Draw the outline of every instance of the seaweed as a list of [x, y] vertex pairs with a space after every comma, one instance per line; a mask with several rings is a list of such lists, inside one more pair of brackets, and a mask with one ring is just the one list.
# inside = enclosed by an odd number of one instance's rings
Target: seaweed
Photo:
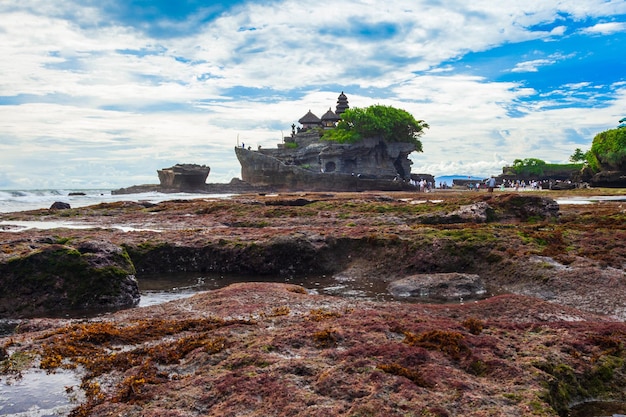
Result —
[[[139, 320], [126, 324], [118, 324], [103, 321], [69, 326], [43, 335], [40, 356], [40, 368], [52, 372], [58, 368], [75, 368], [81, 365], [86, 371], [80, 387], [85, 391], [86, 402], [71, 412], [72, 417], [89, 416], [92, 409], [105, 401], [121, 402], [139, 402], [150, 398], [146, 395], [149, 386], [166, 382], [170, 379], [156, 365], [176, 364], [192, 352], [199, 351], [211, 355], [223, 351], [229, 343], [225, 337], [213, 335], [213, 331], [232, 325], [251, 325], [255, 322], [243, 320], [227, 320], [217, 317], [177, 320], [149, 319]], [[114, 370], [127, 375], [110, 393], [105, 393], [95, 378]], [[174, 340], [160, 341], [167, 336], [176, 338]]]

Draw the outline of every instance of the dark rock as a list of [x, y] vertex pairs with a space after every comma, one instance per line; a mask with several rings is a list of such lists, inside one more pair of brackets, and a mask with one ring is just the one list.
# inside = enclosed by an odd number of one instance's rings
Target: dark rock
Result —
[[51, 205], [50, 210], [61, 210], [70, 209], [71, 207], [69, 203], [62, 202], [56, 201], [58, 202], [55, 202]]
[[35, 248], [26, 255], [9, 259], [0, 265], [0, 317], [22, 317], [46, 314], [57, 314], [61, 311], [96, 308], [109, 308], [135, 305], [139, 300], [139, 291], [134, 275], [135, 269], [124, 249], [107, 242], [97, 241], [85, 241], [73, 246], [58, 244], [45, 244]]
[[133, 194], [151, 192], [174, 193], [185, 192], [201, 193], [224, 194], [238, 194], [251, 192], [264, 193], [272, 191], [271, 187], [258, 186], [254, 186], [237, 178], [233, 178], [229, 183], [209, 183], [189, 189], [167, 188], [157, 184], [136, 185], [111, 191], [111, 195]]
[[486, 292], [485, 287], [479, 275], [460, 273], [434, 273], [432, 274], [422, 274], [410, 276], [406, 278], [391, 282], [388, 287], [388, 291], [395, 297], [400, 298], [419, 298], [442, 301], [457, 301], [465, 299], [474, 299], [482, 297]]
[[265, 204], [268, 206], [304, 206], [315, 202], [318, 200], [310, 200], [303, 198], [296, 198], [298, 199], [275, 200], [266, 201]]
[[204, 165], [190, 164], [177, 164], [169, 168], [165, 168], [157, 171], [159, 178], [161, 187], [169, 189], [174, 189], [188, 191], [198, 189], [203, 189], [210, 171], [210, 167]]
[[431, 213], [423, 215], [418, 218], [419, 222], [425, 224], [482, 223], [497, 220], [503, 220], [512, 219], [526, 221], [530, 219], [539, 219], [544, 220], [558, 217], [559, 210], [559, 206], [557, 202], [551, 198], [532, 195], [504, 194], [493, 197], [489, 197], [484, 201], [462, 206], [458, 209], [450, 212], [443, 212]]
[[592, 177], [590, 181], [590, 185], [594, 187], [621, 188], [626, 188], [626, 171], [603, 171], [596, 174]]
[[511, 194], [504, 194], [488, 199], [490, 205], [494, 210], [495, 218], [500, 220], [513, 219], [525, 221], [532, 219], [539, 219], [544, 220], [557, 218], [559, 214], [559, 205], [554, 199], [547, 197], [533, 195]]
[[553, 190], [569, 190], [574, 189], [578, 187], [580, 183], [568, 182], [569, 181], [565, 181], [561, 182], [557, 182], [552, 185], [551, 185], [550, 189]]

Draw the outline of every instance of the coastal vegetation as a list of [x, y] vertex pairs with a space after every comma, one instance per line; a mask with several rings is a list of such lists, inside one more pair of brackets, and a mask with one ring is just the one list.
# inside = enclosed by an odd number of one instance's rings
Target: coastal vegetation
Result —
[[517, 176], [526, 178], [549, 177], [554, 174], [569, 171], [573, 172], [575, 171], [579, 171], [583, 168], [584, 163], [579, 162], [568, 164], [559, 164], [547, 163], [541, 159], [533, 158], [527, 158], [523, 159], [515, 159], [512, 166], [504, 169]]
[[343, 114], [335, 129], [328, 130], [323, 136], [323, 140], [333, 141], [343, 143], [354, 143], [369, 137], [378, 137], [387, 142], [405, 142], [414, 144], [417, 152], [422, 152], [422, 144], [419, 139], [429, 126], [424, 120], [417, 120], [407, 111], [389, 106], [379, 105], [374, 105], [366, 108], [349, 108]]
[[604, 170], [626, 171], [626, 128], [617, 128], [601, 132], [594, 137], [591, 148], [586, 154], [589, 165], [594, 172], [598, 172]]

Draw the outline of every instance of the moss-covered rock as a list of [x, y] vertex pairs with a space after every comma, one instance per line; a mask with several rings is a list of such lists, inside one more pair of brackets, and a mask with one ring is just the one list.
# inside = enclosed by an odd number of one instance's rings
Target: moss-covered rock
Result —
[[56, 243], [35, 245], [31, 251], [0, 264], [0, 317], [31, 316], [41, 314], [52, 314], [62, 310], [128, 306], [136, 304], [139, 299], [138, 287], [134, 276], [135, 269], [125, 250], [108, 242], [96, 241], [83, 241], [70, 246]]

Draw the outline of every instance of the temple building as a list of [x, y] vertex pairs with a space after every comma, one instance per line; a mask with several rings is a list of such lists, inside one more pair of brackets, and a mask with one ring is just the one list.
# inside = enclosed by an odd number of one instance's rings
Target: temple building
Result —
[[321, 118], [321, 122], [324, 129], [331, 129], [335, 127], [336, 127], [336, 123], [341, 119], [338, 115], [329, 108], [329, 109]]
[[349, 107], [347, 96], [342, 91], [337, 100], [337, 105], [334, 112], [329, 108], [327, 112], [321, 117], [321, 119], [309, 110], [303, 117], [298, 120], [302, 127], [298, 128], [298, 132], [305, 132], [313, 128], [321, 127], [324, 129], [330, 129], [334, 128], [339, 120], [341, 120], [341, 114], [345, 112]]
[[347, 98], [343, 91], [342, 91], [338, 98], [335, 112], [337, 116], [341, 117], [341, 114], [346, 111], [349, 107]]
[[308, 130], [312, 128], [319, 127], [322, 125], [322, 122], [320, 118], [319, 118], [309, 110], [303, 117], [298, 120], [298, 121], [302, 126], [301, 130], [304, 131]]

